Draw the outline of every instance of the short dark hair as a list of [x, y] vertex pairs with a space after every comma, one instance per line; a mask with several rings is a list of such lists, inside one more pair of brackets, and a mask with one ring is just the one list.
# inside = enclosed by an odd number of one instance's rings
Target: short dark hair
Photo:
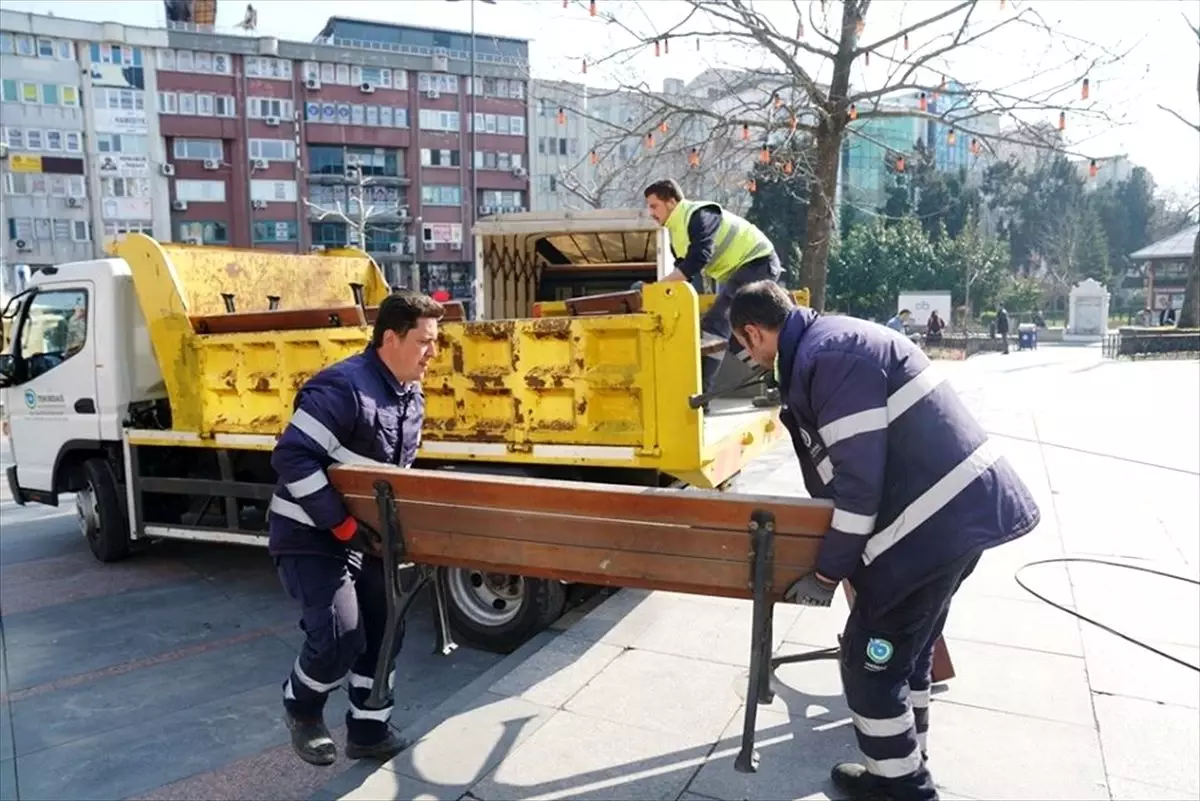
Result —
[[678, 202], [683, 200], [683, 193], [678, 183], [673, 179], [665, 179], [653, 182], [644, 189], [644, 197], [648, 199], [653, 195], [662, 201], [673, 201]]
[[899, 311], [899, 314], [911, 314], [910, 310], [906, 308]]
[[742, 332], [748, 324], [752, 324], [774, 332], [781, 329], [796, 305], [791, 295], [774, 280], [761, 280], [748, 284], [737, 290], [732, 299], [730, 309], [730, 322], [732, 330]]
[[373, 330], [372, 343], [374, 347], [382, 347], [384, 333], [390, 330], [402, 337], [417, 325], [418, 320], [425, 318], [440, 320], [444, 314], [444, 306], [430, 297], [421, 293], [409, 290], [395, 290], [381, 302]]

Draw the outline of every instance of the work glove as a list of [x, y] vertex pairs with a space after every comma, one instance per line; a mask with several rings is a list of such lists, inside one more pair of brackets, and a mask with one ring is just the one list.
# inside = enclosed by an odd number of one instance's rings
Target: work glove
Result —
[[349, 548], [371, 555], [382, 556], [382, 537], [372, 526], [352, 516], [347, 518], [332, 530], [335, 537]]
[[821, 578], [814, 571], [806, 574], [791, 584], [784, 594], [784, 600], [806, 606], [827, 607], [831, 606], [833, 595], [837, 588], [837, 582], [828, 582]]

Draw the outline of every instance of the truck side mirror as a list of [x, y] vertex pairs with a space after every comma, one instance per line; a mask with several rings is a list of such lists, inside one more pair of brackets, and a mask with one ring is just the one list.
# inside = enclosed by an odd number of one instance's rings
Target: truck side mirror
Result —
[[12, 353], [4, 353], [0, 355], [0, 387], [9, 386], [14, 378], [16, 363], [15, 358]]

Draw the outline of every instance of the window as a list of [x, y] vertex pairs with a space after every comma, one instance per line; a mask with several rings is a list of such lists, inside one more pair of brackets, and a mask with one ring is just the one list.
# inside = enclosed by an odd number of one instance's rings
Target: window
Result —
[[295, 242], [298, 238], [298, 225], [295, 220], [289, 221], [254, 221], [252, 228], [253, 243]]
[[150, 195], [150, 183], [148, 178], [109, 177], [101, 179], [101, 193], [103, 197], [145, 197]]
[[520, 116], [509, 116], [510, 129], [509, 134], [516, 136], [525, 136], [525, 118]]
[[447, 186], [425, 185], [422, 188], [422, 203], [428, 205], [451, 206], [461, 205], [461, 186]]
[[46, 150], [53, 152], [62, 152], [64, 148], [63, 143], [63, 135], [61, 131], [54, 130], [46, 131]]
[[350, 122], [354, 125], [363, 125], [365, 121], [364, 116], [364, 107], [361, 105], [351, 105], [351, 117]]
[[66, 85], [60, 86], [61, 94], [61, 99], [62, 105], [67, 106], [75, 107], [79, 106], [79, 94], [78, 87]]
[[369, 126], [379, 126], [380, 122], [380, 107], [374, 106], [366, 106], [365, 109], [366, 124]]
[[[72, 240], [78, 242], [87, 242], [91, 240], [90, 222], [82, 220], [76, 220], [72, 222]], [[147, 233], [152, 233], [152, 229], [148, 225], [145, 231]]]
[[520, 207], [524, 206], [524, 193], [519, 191], [484, 190], [480, 194], [480, 205], [496, 207], [509, 208]]
[[335, 83], [343, 85], [349, 85], [351, 78], [349, 65], [343, 64], [338, 64], [336, 67], [336, 76]]
[[321, 71], [320, 78], [323, 83], [335, 83], [336, 79], [336, 68], [334, 64], [325, 63], [321, 65]]
[[43, 131], [36, 129], [27, 129], [26, 136], [27, 150], [36, 151], [43, 149]]
[[392, 70], [387, 68], [363, 67], [360, 70], [360, 77], [359, 82], [364, 83], [368, 83], [377, 87], [381, 87], [390, 88], [392, 84]]
[[295, 202], [297, 198], [297, 187], [295, 180], [267, 180], [251, 179], [251, 199], [272, 202]]
[[24, 149], [24, 133], [23, 129], [17, 128], [5, 128], [3, 132], [4, 136], [4, 141], [11, 149]]
[[67, 131], [65, 134], [64, 140], [65, 144], [65, 151], [71, 153], [78, 153], [82, 152], [82, 135], [78, 132]]
[[2, 90], [0, 90], [0, 98], [5, 102], [20, 102], [21, 96], [18, 90], [18, 84], [15, 80], [9, 79], [3, 79], [0, 83]]
[[436, 91], [440, 93], [457, 93], [459, 89], [458, 76], [444, 73], [420, 73], [418, 77], [418, 88], [421, 92]]
[[264, 119], [268, 117], [273, 117], [289, 121], [293, 119], [293, 102], [289, 99], [266, 98], [252, 97], [247, 99], [247, 116], [256, 119]]
[[68, 177], [68, 190], [69, 196], [80, 198], [86, 197], [86, 180], [84, 175], [72, 175]]
[[228, 233], [226, 224], [222, 222], [210, 221], [188, 221], [186, 222], [179, 222], [177, 226], [178, 240], [184, 242], [199, 240], [202, 244], [228, 244]]
[[139, 135], [99, 133], [95, 135], [96, 151], [102, 153], [146, 154], [148, 150], [148, 137]]
[[175, 92], [161, 91], [157, 93], [157, 110], [159, 114], [174, 114], [178, 113], [178, 94]]
[[157, 50], [157, 62], [159, 70], [172, 71], [176, 70], [176, 51], [168, 49]]
[[178, 50], [176, 53], [177, 70], [184, 72], [191, 72], [194, 68], [194, 52], [185, 50]]
[[[107, 222], [104, 226], [104, 233], [106, 238], [115, 238], [121, 234], [130, 233], [144, 233], [148, 235], [153, 235], [153, 226], [151, 221], [120, 221], [118, 222]], [[76, 227], [80, 224], [76, 222]]]
[[0, 55], [10, 55], [15, 53], [15, 39], [12, 33], [0, 33]]
[[62, 60], [75, 60], [74, 43], [68, 40], [57, 40], [56, 44], [57, 48], [57, 57]]
[[[19, 355], [25, 368], [22, 380], [29, 381], [63, 363], [78, 353], [85, 347], [88, 337], [88, 295], [84, 289], [38, 292], [31, 300], [21, 326]], [[47, 234], [51, 229], [50, 221], [46, 220]]]
[[393, 127], [393, 108], [385, 106], [379, 108], [378, 114], [379, 118], [379, 125], [383, 127]]
[[422, 225], [422, 235], [423, 241], [439, 243], [462, 242], [462, 225], [458, 223], [427, 223]]
[[71, 220], [55, 219], [52, 221], [53, 227], [53, 238], [57, 241], [71, 241]]
[[33, 231], [33, 226], [31, 218], [7, 218], [9, 240], [23, 240], [27, 242], [32, 239]]
[[30, 36], [16, 35], [16, 53], [20, 56], [32, 57], [36, 55], [36, 52], [33, 39]]
[[249, 139], [249, 158], [254, 159], [265, 159], [269, 161], [287, 161], [296, 159], [296, 144], [294, 140], [261, 139]]
[[429, 109], [421, 109], [419, 113], [420, 127], [424, 130], [435, 130], [455, 132], [460, 131], [460, 116], [458, 112], [444, 111]]
[[45, 58], [53, 58], [55, 55], [55, 48], [52, 40], [39, 38], [36, 43], [37, 47], [37, 56]]
[[226, 202], [226, 182], [218, 180], [181, 180], [175, 181], [175, 199], [190, 202]]
[[100, 88], [95, 90], [96, 101], [99, 107], [106, 107], [110, 109], [135, 110], [143, 110], [145, 105], [145, 92], [140, 90], [107, 88], [109, 89]]
[[197, 114], [201, 116], [214, 116], [214, 95], [207, 93], [198, 93], [196, 96], [197, 105], [196, 106]]
[[223, 156], [223, 144], [221, 139], [198, 139], [176, 138], [173, 142], [173, 155], [176, 160], [199, 160], [212, 159], [221, 160]]
[[28, 194], [27, 177], [27, 173], [4, 173], [4, 192], [8, 195], [23, 195]]
[[246, 76], [254, 77], [290, 80], [292, 76], [292, 62], [287, 60], [267, 57], [244, 57]]
[[232, 74], [232, 61], [231, 57], [225, 54], [213, 54], [212, 71], [217, 74], [229, 75]]
[[196, 52], [194, 58], [194, 64], [196, 72], [207, 73], [213, 72], [213, 54], [206, 52]]
[[216, 116], [221, 117], [232, 118], [237, 116], [235, 97], [228, 95], [216, 95], [214, 108]]
[[428, 149], [426, 148], [421, 150], [422, 165], [429, 167], [456, 167], [460, 166], [460, 151], [456, 149]]
[[181, 92], [178, 96], [179, 106], [179, 114], [184, 115], [195, 115], [196, 111], [196, 99], [194, 93], [185, 93]]
[[40, 93], [38, 84], [32, 83], [27, 83], [23, 82], [21, 85], [21, 98], [23, 102], [35, 104], [39, 102]]

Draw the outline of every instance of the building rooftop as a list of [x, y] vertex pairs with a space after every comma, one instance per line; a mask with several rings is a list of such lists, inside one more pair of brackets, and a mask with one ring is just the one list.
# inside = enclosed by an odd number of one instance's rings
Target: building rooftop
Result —
[[1195, 238], [1200, 230], [1200, 225], [1190, 225], [1172, 235], [1151, 244], [1131, 254], [1130, 258], [1135, 261], [1163, 261], [1183, 259], [1190, 259], [1194, 251]]
[[[414, 25], [353, 17], [341, 16], [333, 16], [328, 19], [319, 36], [331, 36], [334, 28], [338, 23], [350, 23], [373, 26], [381, 28], [402, 29], [437, 34], [471, 35], [469, 31], [433, 27], [421, 25]], [[476, 31], [476, 37], [522, 44], [528, 44], [529, 40], [520, 38], [502, 36]]]

